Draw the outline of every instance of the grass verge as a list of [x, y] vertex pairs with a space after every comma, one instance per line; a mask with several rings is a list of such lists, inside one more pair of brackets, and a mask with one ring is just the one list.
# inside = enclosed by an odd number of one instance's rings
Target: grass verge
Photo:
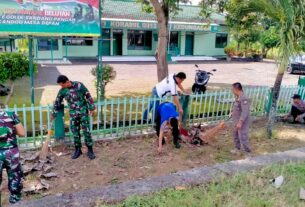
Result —
[[[210, 184], [183, 190], [168, 189], [149, 196], [143, 197], [134, 196], [129, 198], [121, 204], [113, 205], [111, 207], [169, 207], [222, 207], [278, 207], [289, 206], [298, 207], [305, 206], [305, 201], [299, 200], [299, 193], [300, 187], [305, 187], [305, 162], [300, 163], [291, 163], [283, 165], [275, 165], [256, 171], [237, 175], [229, 179], [225, 177], [219, 179]], [[280, 175], [283, 175], [285, 180], [281, 188], [277, 189], [270, 184], [269, 180]], [[98, 207], [110, 207], [110, 205], [101, 204], [97, 204]]]

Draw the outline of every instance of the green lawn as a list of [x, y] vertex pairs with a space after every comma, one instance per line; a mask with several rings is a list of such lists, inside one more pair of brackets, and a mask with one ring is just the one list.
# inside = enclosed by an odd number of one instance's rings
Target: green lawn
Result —
[[[30, 106], [31, 104], [31, 95], [30, 82], [30, 78], [28, 77], [24, 77], [14, 82], [14, 92], [8, 104], [10, 107], [14, 107], [15, 104], [18, 107], [22, 107], [23, 105]], [[39, 106], [39, 104], [43, 90], [44, 89], [35, 89], [35, 105]], [[0, 96], [0, 103], [4, 103], [6, 99], [6, 96], [2, 96], [1, 98]], [[9, 87], [9, 85], [8, 83], [4, 84]]]
[[[257, 171], [249, 173], [237, 175], [229, 179], [224, 177], [208, 185], [193, 188], [185, 190], [168, 189], [146, 197], [132, 197], [120, 204], [110, 206], [124, 207], [217, 207], [298, 207], [305, 206], [305, 201], [299, 200], [299, 193], [300, 187], [305, 187], [305, 162], [296, 164], [276, 165]], [[283, 175], [285, 179], [282, 187], [278, 189], [274, 188], [269, 182], [271, 178]], [[96, 207], [111, 207], [104, 204], [97, 204]]]

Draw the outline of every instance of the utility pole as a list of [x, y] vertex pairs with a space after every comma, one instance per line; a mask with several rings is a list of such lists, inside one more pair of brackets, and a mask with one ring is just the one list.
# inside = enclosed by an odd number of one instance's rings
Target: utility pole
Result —
[[31, 102], [33, 105], [35, 100], [34, 91], [34, 84], [33, 67], [33, 53], [32, 48], [33, 44], [33, 40], [32, 36], [28, 36], [28, 40], [29, 56], [29, 61], [30, 75], [31, 91]]
[[98, 57], [97, 74], [97, 98], [99, 102], [102, 99], [100, 98], [104, 99], [104, 89], [102, 81], [103, 71], [102, 53], [102, 46], [103, 36], [102, 19], [102, 12], [103, 0], [99, 0], [99, 18], [100, 30], [100, 34], [98, 40]]

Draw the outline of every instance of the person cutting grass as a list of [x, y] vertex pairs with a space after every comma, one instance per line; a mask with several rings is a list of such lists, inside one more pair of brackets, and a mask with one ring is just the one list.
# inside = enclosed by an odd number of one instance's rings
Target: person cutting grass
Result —
[[171, 130], [173, 138], [173, 142], [176, 148], [178, 149], [181, 147], [179, 141], [179, 134], [180, 136], [179, 127], [179, 114], [176, 110], [176, 106], [172, 103], [168, 102], [163, 102], [165, 103], [160, 104], [157, 110], [155, 122], [156, 122], [156, 131], [158, 138], [158, 152], [161, 153], [162, 151], [162, 146], [165, 142], [164, 138], [163, 138], [165, 130], [169, 129]]
[[159, 99], [163, 98], [167, 96], [171, 96], [173, 97], [173, 101], [177, 107], [178, 110], [181, 115], [183, 114], [183, 109], [179, 101], [177, 89], [177, 86], [183, 93], [188, 94], [184, 88], [183, 89], [182, 83], [186, 78], [186, 74], [182, 72], [180, 72], [176, 74], [171, 74], [169, 75], [155, 86], [152, 90], [151, 97], [154, 98], [158, 98], [155, 102], [155, 104], [153, 100], [149, 103], [149, 107], [145, 110], [143, 116], [143, 120], [147, 120], [150, 112], [155, 106], [155, 113], [156, 113], [160, 103]]

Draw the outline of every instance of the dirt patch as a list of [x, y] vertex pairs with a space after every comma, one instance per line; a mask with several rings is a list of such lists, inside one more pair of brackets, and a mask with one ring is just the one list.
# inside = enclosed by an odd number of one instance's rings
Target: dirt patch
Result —
[[[211, 165], [217, 163], [240, 159], [243, 157], [234, 156], [230, 154], [233, 144], [230, 130], [226, 129], [219, 134], [214, 142], [200, 147], [194, 146], [190, 146], [183, 144], [180, 150], [174, 149], [172, 144], [165, 146], [163, 155], [157, 155], [157, 141], [156, 137], [152, 136], [124, 139], [120, 139], [108, 142], [102, 142], [96, 143], [94, 147], [97, 157], [95, 160], [91, 161], [86, 157], [86, 147], [83, 148], [84, 155], [76, 160], [71, 160], [70, 155], [55, 157], [55, 165], [53, 170], [58, 176], [47, 181], [50, 186], [49, 191], [40, 192], [34, 195], [25, 195], [23, 199], [33, 199], [49, 195], [84, 190], [93, 187], [108, 185], [123, 182], [129, 180], [140, 180], [147, 177], [163, 175], [200, 166]], [[251, 143], [255, 154], [263, 154], [272, 152], [283, 151], [300, 147], [305, 146], [305, 137], [303, 136], [305, 131], [304, 125], [291, 125], [278, 123], [275, 127], [275, 137], [267, 140], [265, 131], [266, 121], [262, 119], [253, 122], [251, 130]], [[7, 201], [7, 191], [1, 198]], [[6, 188], [7, 183], [3, 183], [2, 187]], [[55, 151], [59, 151], [58, 147]]]

